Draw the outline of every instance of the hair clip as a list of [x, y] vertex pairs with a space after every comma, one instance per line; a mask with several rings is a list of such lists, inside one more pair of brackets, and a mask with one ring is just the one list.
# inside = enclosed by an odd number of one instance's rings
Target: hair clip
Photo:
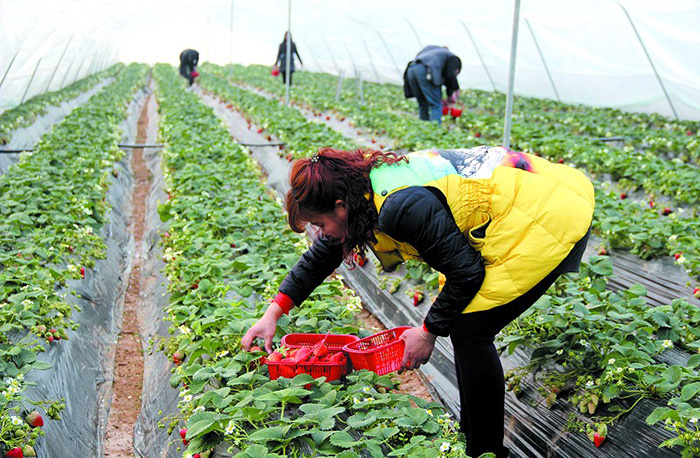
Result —
[[310, 157], [310, 161], [313, 163], [317, 163], [319, 160], [319, 156], [318, 154], [314, 154], [314, 155]]

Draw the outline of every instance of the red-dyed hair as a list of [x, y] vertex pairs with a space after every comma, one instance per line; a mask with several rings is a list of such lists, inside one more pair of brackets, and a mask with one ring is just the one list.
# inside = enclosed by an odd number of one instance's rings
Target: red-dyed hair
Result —
[[365, 150], [343, 151], [330, 148], [322, 148], [311, 158], [303, 158], [294, 162], [290, 174], [291, 189], [286, 194], [286, 207], [290, 226], [295, 232], [302, 233], [313, 215], [334, 212], [336, 200], [342, 200], [347, 207], [348, 215], [346, 224], [349, 236], [343, 244], [343, 252], [346, 259], [354, 252], [362, 253], [370, 242], [375, 242], [374, 231], [377, 226], [378, 214], [373, 201], [373, 193], [369, 177], [371, 169], [383, 164], [391, 164], [408, 159], [391, 152], [384, 152], [373, 150]]

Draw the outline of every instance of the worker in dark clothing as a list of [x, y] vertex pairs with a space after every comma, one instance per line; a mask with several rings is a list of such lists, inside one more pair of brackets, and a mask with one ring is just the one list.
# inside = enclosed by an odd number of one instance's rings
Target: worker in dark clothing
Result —
[[415, 370], [430, 359], [438, 335], [452, 340], [461, 405], [460, 427], [466, 437], [470, 457], [492, 452], [499, 458], [509, 455], [503, 444], [505, 388], [504, 373], [494, 342], [497, 333], [531, 306], [563, 272], [577, 271], [589, 236], [595, 202], [593, 185], [582, 172], [564, 165], [551, 163], [540, 157], [499, 147], [482, 146], [470, 149], [426, 150], [399, 156], [378, 151], [340, 151], [325, 147], [312, 157], [296, 160], [291, 170], [286, 205], [290, 227], [301, 234], [308, 223], [320, 229], [320, 234], [279, 286], [279, 291], [260, 320], [242, 337], [241, 344], [247, 351], [256, 338], [262, 338], [269, 353], [279, 317], [300, 305], [344, 260], [352, 265], [353, 254], [364, 254], [369, 247], [386, 270], [391, 270], [406, 259], [419, 259], [440, 273], [440, 290], [422, 324], [402, 332], [401, 339], [406, 343], [400, 370]]
[[283, 83], [286, 84], [286, 80], [287, 72], [286, 74], [287, 62], [287, 42], [288, 36], [290, 41], [290, 54], [289, 85], [292, 86], [292, 75], [295, 71], [294, 54], [299, 60], [300, 64], [304, 65], [302, 60], [298, 53], [296, 45], [292, 40], [289, 32], [285, 32], [283, 41], [280, 43], [276, 60], [274, 65], [278, 67], [283, 79]]
[[199, 59], [199, 54], [196, 50], [190, 49], [185, 49], [180, 55], [180, 72], [181, 76], [188, 80], [190, 87], [193, 83], [195, 78], [198, 74], [196, 69]]
[[461, 59], [444, 47], [431, 45], [425, 47], [408, 65], [404, 74], [404, 93], [407, 98], [415, 97], [418, 103], [419, 111], [419, 116], [421, 120], [441, 122], [442, 110], [442, 86], [445, 85], [448, 105], [456, 102], [459, 96], [459, 87], [457, 76], [461, 70]]

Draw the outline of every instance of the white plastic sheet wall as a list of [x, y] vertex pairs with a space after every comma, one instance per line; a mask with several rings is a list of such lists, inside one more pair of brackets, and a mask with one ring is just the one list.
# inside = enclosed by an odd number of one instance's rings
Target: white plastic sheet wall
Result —
[[[628, 12], [656, 68], [679, 118], [700, 120], [700, 0], [619, 0], [558, 1], [554, 0], [521, 0], [520, 22], [515, 85], [515, 94], [557, 99], [534, 41], [533, 34], [548, 66], [561, 101], [615, 107], [631, 111], [658, 112], [673, 118], [674, 113], [623, 8]], [[197, 3], [180, 0], [102, 0], [98, 10], [91, 1], [0, 0], [0, 78], [20, 45], [20, 54], [0, 91], [0, 111], [18, 103], [39, 57], [44, 57], [32, 86], [42, 93], [69, 36], [75, 36], [64, 60], [96, 55], [109, 58], [112, 50], [120, 61], [165, 62], [176, 64], [180, 50], [190, 47], [199, 50], [202, 60], [223, 64], [230, 62], [272, 64], [287, 26], [288, 0], [212, 0]], [[292, 0], [292, 33], [307, 70], [335, 73], [342, 69], [348, 77], [359, 73], [363, 79], [399, 83], [404, 66], [425, 44], [446, 45], [463, 59], [462, 87], [506, 91], [514, 0], [442, 0], [436, 3], [419, 0], [360, 0], [346, 1]], [[465, 29], [470, 31], [493, 80], [489, 78]], [[50, 85], [56, 90], [62, 77], [60, 70]]]

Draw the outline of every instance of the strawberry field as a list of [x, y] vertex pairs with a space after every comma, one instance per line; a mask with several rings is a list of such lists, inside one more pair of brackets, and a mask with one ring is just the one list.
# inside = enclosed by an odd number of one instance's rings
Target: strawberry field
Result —
[[[263, 67], [206, 64], [191, 89], [171, 65], [117, 65], [56, 92], [42, 95], [0, 115], [0, 141], [10, 147], [27, 140], [31, 151], [0, 154], [6, 165], [0, 179], [0, 238], [0, 451], [7, 456], [100, 456], [113, 432], [117, 390], [119, 352], [124, 342], [128, 279], [138, 269], [138, 309], [133, 318], [140, 341], [140, 386], [123, 391], [139, 404], [129, 427], [131, 452], [137, 456], [198, 457], [466, 457], [456, 421], [459, 401], [449, 339], [439, 339], [430, 362], [419, 371], [431, 399], [402, 389], [402, 378], [359, 369], [333, 381], [300, 372], [270, 372], [264, 351], [244, 352], [239, 339], [263, 313], [284, 277], [305, 250], [314, 234], [296, 235], [288, 226], [282, 205], [290, 163], [327, 145], [339, 149], [372, 148], [404, 153], [427, 148], [467, 148], [501, 143], [506, 100], [502, 93], [463, 90], [460, 117], [444, 116], [442, 126], [417, 120], [415, 101], [404, 99], [401, 87], [339, 78], [325, 73], [298, 72], [287, 104], [284, 86]], [[522, 97], [515, 99], [511, 147], [584, 170], [597, 189], [593, 232], [580, 274], [565, 274], [534, 307], [500, 334], [498, 341], [507, 374], [506, 443], [514, 456], [621, 457], [700, 456], [700, 211], [700, 126], [698, 122]], [[359, 316], [365, 308], [387, 328], [420, 325], [438, 289], [438, 273], [413, 260], [391, 273], [383, 273], [371, 252], [366, 261], [339, 268], [305, 303], [279, 321], [274, 348], [285, 354], [281, 338], [291, 333], [371, 335], [378, 331]], [[141, 149], [150, 178], [137, 180], [131, 159]], [[143, 239], [134, 239], [135, 207], [143, 207]], [[73, 102], [65, 115], [48, 121], [48, 107]], [[140, 204], [131, 198], [139, 189], [144, 193]], [[138, 132], [143, 148], [134, 148]]]

